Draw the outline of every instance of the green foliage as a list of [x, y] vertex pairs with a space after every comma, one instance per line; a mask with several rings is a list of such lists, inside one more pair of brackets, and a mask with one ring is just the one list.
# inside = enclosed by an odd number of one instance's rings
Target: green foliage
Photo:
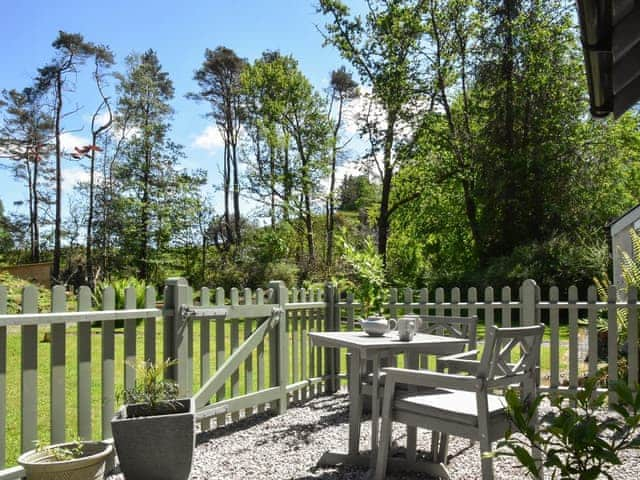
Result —
[[79, 439], [62, 446], [51, 446], [40, 440], [36, 440], [34, 443], [36, 452], [46, 453], [51, 456], [46, 458], [51, 458], [56, 461], [67, 461], [82, 457], [84, 452], [82, 443]]
[[583, 292], [591, 284], [590, 279], [606, 267], [608, 259], [607, 246], [604, 238], [600, 239], [594, 234], [586, 234], [582, 236], [567, 234], [559, 234], [543, 242], [536, 242], [526, 245], [516, 247], [510, 255], [494, 259], [488, 267], [480, 270], [470, 278], [476, 286], [488, 286], [509, 285], [515, 288], [528, 278], [534, 278], [539, 285], [546, 287], [557, 285], [561, 290], [565, 290], [571, 285], [577, 285]]
[[361, 247], [357, 248], [349, 243], [342, 237], [342, 258], [344, 277], [339, 280], [339, 284], [345, 286], [355, 294], [356, 299], [362, 303], [363, 315], [375, 314], [380, 312], [386, 294], [384, 269], [381, 256], [377, 254], [374, 245], [370, 240], [366, 239]]
[[136, 304], [135, 308], [144, 308], [145, 304], [146, 288], [146, 283], [133, 277], [127, 277], [129, 278], [115, 279], [98, 283], [93, 294], [94, 302], [97, 308], [104, 309], [103, 298], [104, 289], [111, 286], [114, 290], [115, 296], [115, 309], [125, 309], [126, 288], [133, 287], [135, 291]]
[[[11, 275], [7, 272], [0, 272], [0, 285], [7, 287], [7, 314], [16, 314], [21, 312], [22, 298], [22, 292], [25, 287], [33, 284], [25, 280], [20, 279]], [[51, 295], [48, 289], [38, 285], [36, 285], [39, 293], [38, 300], [38, 310], [41, 312], [46, 312], [50, 311], [51, 305]]]
[[[597, 393], [597, 378], [590, 378], [585, 381], [584, 389], [576, 393], [574, 402], [564, 395], [540, 395], [529, 403], [523, 401], [515, 390], [507, 390], [506, 397], [510, 417], [514, 430], [508, 430], [505, 440], [498, 442], [498, 450], [491, 455], [500, 456], [514, 456], [533, 478], [539, 478], [539, 466], [531, 452], [541, 455], [543, 468], [552, 470], [552, 478], [586, 480], [604, 477], [611, 479], [610, 468], [621, 463], [620, 454], [624, 450], [640, 448], [640, 392], [631, 390], [625, 382], [617, 382], [613, 388], [619, 399], [609, 407], [618, 415], [609, 415], [603, 419], [599, 415], [603, 415], [607, 393]], [[533, 427], [538, 406], [545, 397], [549, 399], [554, 409], [552, 416], [548, 418], [537, 428]]]
[[630, 287], [640, 288], [640, 235], [634, 228], [629, 231], [632, 246], [632, 250], [631, 254], [625, 251], [620, 251], [621, 257], [621, 267], [623, 279], [624, 279], [623, 292], [627, 293]]
[[128, 389], [123, 389], [118, 395], [118, 399], [126, 404], [130, 404], [141, 403], [146, 405], [151, 409], [159, 405], [172, 405], [175, 401], [179, 393], [178, 385], [174, 382], [163, 379], [165, 370], [175, 365], [177, 361], [168, 359], [159, 364], [151, 362], [143, 361], [133, 365], [137, 369], [136, 381], [134, 386]]

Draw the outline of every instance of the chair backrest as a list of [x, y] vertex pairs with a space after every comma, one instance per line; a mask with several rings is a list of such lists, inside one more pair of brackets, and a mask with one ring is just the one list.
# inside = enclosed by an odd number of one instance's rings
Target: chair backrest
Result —
[[[543, 324], [530, 326], [510, 328], [500, 328], [493, 326], [487, 329], [485, 339], [485, 346], [477, 372], [477, 376], [486, 379], [489, 388], [505, 387], [511, 384], [529, 382], [535, 384], [536, 370], [539, 366], [541, 341], [545, 328]], [[520, 350], [518, 358], [514, 361], [511, 354], [518, 346]]]
[[[424, 333], [468, 339], [468, 350], [472, 350], [476, 348], [476, 336], [478, 317], [474, 315], [469, 317], [455, 316], [443, 316], [421, 315], [422, 324], [420, 328], [420, 332]], [[461, 347], [460, 351], [463, 351], [464, 347]]]

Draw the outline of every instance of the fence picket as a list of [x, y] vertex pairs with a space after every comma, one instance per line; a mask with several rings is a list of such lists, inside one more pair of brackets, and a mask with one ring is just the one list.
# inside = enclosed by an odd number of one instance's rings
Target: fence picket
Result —
[[[25, 451], [33, 448], [33, 441], [37, 439], [37, 365], [38, 331], [37, 325], [23, 325], [21, 329], [21, 450]], [[32, 286], [28, 286], [23, 289], [22, 298], [22, 312], [27, 313], [38, 313], [38, 290]]]
[[493, 304], [494, 298], [494, 291], [493, 287], [486, 287], [484, 292], [485, 314], [485, 318], [484, 320], [485, 324], [485, 328], [487, 329], [493, 326], [495, 322], [494, 315], [494, 308]]
[[[230, 340], [230, 354], [233, 354], [239, 348], [239, 319], [235, 318], [231, 319]], [[231, 376], [231, 397], [234, 398], [239, 395], [239, 369], [236, 369]], [[234, 287], [230, 292], [230, 297], [231, 305], [235, 306], [239, 305], [239, 294], [238, 289]], [[239, 420], [239, 412], [232, 412], [232, 420], [235, 421]]]
[[[210, 319], [206, 317], [200, 319], [200, 378], [199, 384], [201, 388], [211, 376], [210, 338]], [[210, 307], [210, 290], [206, 287], [202, 287], [200, 290], [200, 306], [205, 307]], [[211, 427], [211, 423], [209, 417], [201, 421], [201, 431], [208, 431]]]
[[616, 287], [612, 285], [608, 287], [608, 295], [607, 299], [608, 305], [607, 309], [608, 323], [608, 347], [607, 351], [608, 363], [609, 397], [610, 404], [617, 401], [617, 396], [613, 390], [613, 384], [618, 378], [618, 356], [617, 339], [618, 335], [617, 312], [616, 299], [617, 301], [617, 294]]
[[[292, 370], [292, 383], [297, 382], [300, 378], [299, 366], [300, 361], [298, 345], [299, 339], [299, 327], [300, 319], [302, 315], [300, 311], [294, 310], [287, 315], [290, 321], [291, 340], [290, 338], [292, 362], [291, 361]], [[298, 289], [294, 288], [290, 290], [291, 294], [291, 303], [298, 303], [299, 294]], [[297, 401], [301, 398], [298, 390], [294, 393], [294, 397]]]
[[[50, 377], [50, 441], [53, 444], [65, 442], [66, 424], [66, 394], [65, 381], [66, 359], [66, 326], [64, 322], [51, 324]], [[61, 285], [57, 285], [52, 288], [51, 297], [51, 309], [52, 313], [63, 312], [66, 310], [66, 296], [65, 287]]]
[[550, 321], [550, 385], [553, 389], [559, 386], [559, 365], [560, 361], [559, 350], [560, 347], [559, 342], [559, 309], [557, 306], [559, 299], [559, 291], [558, 287], [554, 286], [550, 288], [549, 297], [550, 304], [552, 304], [549, 315]]
[[477, 289], [474, 287], [469, 287], [467, 294], [467, 302], [469, 305], [467, 312], [468, 312], [468, 316], [472, 316], [477, 315], [477, 310], [476, 303], [478, 302], [477, 298]]
[[[156, 364], [156, 318], [145, 318], [144, 323], [144, 360]], [[148, 286], [145, 290], [145, 308], [155, 308], [156, 304], [156, 289], [152, 286]]]
[[[7, 326], [0, 326], [0, 469], [4, 468], [6, 464], [6, 413], [6, 384], [7, 362]], [[7, 287], [0, 285], [0, 315], [7, 314]]]
[[598, 364], [598, 321], [597, 317], [598, 311], [596, 304], [598, 297], [596, 288], [593, 285], [588, 288], [587, 295], [587, 300], [589, 305], [588, 310], [588, 340], [589, 376], [594, 376], [597, 374]]
[[511, 288], [508, 286], [506, 286], [501, 289], [501, 299], [502, 303], [501, 314], [501, 326], [507, 328], [512, 326], [512, 314], [510, 302], [511, 302]]
[[[225, 360], [225, 324], [226, 322], [224, 318], [216, 318], [216, 369], [219, 369]], [[225, 302], [225, 292], [223, 288], [219, 287], [216, 290], [216, 306], [224, 306]], [[226, 397], [226, 387], [223, 385], [216, 394], [216, 400], [221, 401]], [[217, 427], [224, 426], [226, 419], [226, 415], [221, 414], [216, 417]]]
[[354, 329], [355, 305], [354, 307], [354, 295], [351, 291], [346, 294], [346, 302], [345, 311], [347, 319], [347, 331], [353, 331]]
[[[628, 308], [628, 315], [627, 341], [628, 349], [628, 383], [631, 388], [635, 388], [637, 385], [638, 373], [638, 315], [637, 308]], [[636, 305], [638, 300], [638, 292], [636, 287], [630, 287], [627, 292], [628, 298], [628, 303], [632, 305]]]
[[[102, 324], [102, 336], [101, 340], [102, 354], [102, 372], [101, 376], [102, 384], [102, 409], [101, 414], [102, 432], [102, 438], [111, 438], [111, 428], [110, 424], [111, 418], [115, 409], [114, 393], [115, 373], [115, 353], [114, 334], [115, 320], [105, 320]], [[108, 287], [103, 290], [102, 298], [103, 310], [115, 310], [115, 292], [112, 287]]]
[[[319, 347], [316, 347], [315, 357], [316, 369], [314, 375], [316, 377], [321, 377], [324, 371], [323, 366], [323, 349]], [[310, 310], [309, 312], [310, 318], [314, 319], [314, 322], [316, 331], [325, 331], [323, 324], [323, 316], [319, 314], [317, 310]], [[313, 290], [309, 290], [306, 295], [307, 301], [312, 302], [316, 301], [318, 292]], [[316, 395], [320, 395], [322, 393], [323, 385], [322, 383], [318, 383], [316, 389]]]
[[578, 310], [576, 303], [578, 300], [578, 291], [577, 286], [573, 285], [569, 287], [568, 293], [569, 313], [568, 311], [569, 321], [569, 386], [573, 388], [577, 387], [578, 383], [578, 326], [577, 322], [578, 314]]
[[[396, 318], [397, 316], [397, 312], [398, 308], [397, 304], [398, 300], [398, 295], [397, 288], [391, 288], [390, 291], [390, 299], [388, 309], [389, 309], [389, 313], [392, 318]], [[375, 314], [378, 312], [369, 312], [369, 314]]]
[[412, 305], [413, 301], [413, 289], [409, 288], [405, 288], [403, 294], [403, 300], [404, 304], [402, 309], [404, 314], [414, 314]]
[[[92, 438], [91, 372], [91, 321], [82, 321], [77, 323], [77, 429], [79, 438], [87, 440]], [[77, 309], [79, 312], [91, 310], [92, 301], [90, 288], [86, 286], [79, 287], [77, 302]]]
[[[256, 380], [257, 386], [257, 391], [263, 390], [265, 386], [265, 374], [264, 351], [264, 339], [257, 347], [256, 351], [257, 361], [257, 376]], [[256, 304], [260, 305], [264, 304], [264, 291], [259, 287], [256, 291]], [[265, 408], [264, 402], [257, 405], [257, 412], [263, 412]]]
[[[244, 384], [245, 386], [245, 394], [253, 393], [253, 360], [254, 356], [252, 352], [244, 362], [245, 380]], [[253, 330], [254, 319], [247, 317], [244, 322], [244, 339], [246, 342]], [[244, 288], [244, 305], [252, 305], [252, 291], [248, 288]], [[248, 416], [253, 414], [253, 407], [245, 408], [245, 415]]]
[[459, 287], [454, 287], [451, 291], [451, 305], [452, 303], [451, 314], [453, 316], [459, 316], [460, 314], [460, 308], [458, 304], [460, 303], [461, 297], [461, 293]]
[[[308, 344], [309, 346], [308, 329], [308, 317], [305, 310], [299, 316], [301, 337], [300, 340], [300, 366], [302, 378], [306, 379], [310, 377], [309, 366], [309, 351]], [[309, 388], [306, 386], [300, 390], [300, 397], [303, 402], [309, 398]]]
[[[136, 378], [136, 327], [137, 319], [124, 319], [124, 383], [125, 389], [130, 389], [134, 387]], [[136, 297], [136, 291], [134, 287], [127, 287], [125, 290], [125, 300], [124, 309], [136, 309], [137, 304]]]
[[435, 294], [435, 304], [436, 302], [435, 310], [435, 314], [439, 316], [441, 316], [445, 314], [445, 308], [440, 304], [444, 303], [445, 299], [444, 293], [444, 289], [440, 287], [436, 289]]

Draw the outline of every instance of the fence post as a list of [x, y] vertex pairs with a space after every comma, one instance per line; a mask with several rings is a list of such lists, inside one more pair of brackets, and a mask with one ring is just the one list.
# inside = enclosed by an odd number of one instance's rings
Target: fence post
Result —
[[521, 297], [520, 326], [526, 326], [535, 325], [540, 323], [539, 312], [537, 309], [537, 305], [539, 298], [539, 291], [535, 281], [531, 279], [528, 279], [523, 282], [521, 289]]
[[180, 305], [190, 305], [192, 300], [189, 294], [190, 289], [187, 280], [183, 278], [175, 277], [166, 279], [165, 284], [163, 318], [163, 355], [165, 360], [169, 358], [177, 360], [177, 364], [169, 368], [165, 373], [165, 377], [174, 381], [178, 384], [181, 395], [190, 395], [192, 388], [192, 379], [188, 378], [189, 367], [188, 328], [188, 322], [180, 314]]
[[[339, 365], [339, 358], [336, 354], [336, 349], [326, 348], [324, 353], [325, 357], [325, 374], [329, 379], [325, 384], [325, 392], [331, 394], [337, 392], [337, 365]], [[333, 331], [337, 330], [335, 323], [336, 315], [335, 309], [337, 306], [335, 296], [335, 286], [331, 283], [327, 283], [325, 286], [324, 300], [325, 304], [325, 331]]]
[[280, 312], [277, 332], [271, 330], [270, 335], [276, 340], [271, 342], [270, 348], [276, 347], [276, 351], [271, 353], [271, 359], [276, 360], [275, 365], [272, 361], [269, 369], [275, 368], [276, 371], [271, 373], [271, 380], [272, 386], [278, 386], [280, 391], [278, 401], [278, 411], [280, 415], [287, 411], [288, 403], [288, 396], [287, 391], [289, 368], [289, 347], [287, 328], [287, 314], [285, 308], [288, 298], [288, 291], [283, 281], [273, 281], [268, 284], [273, 292], [273, 303], [278, 305]]

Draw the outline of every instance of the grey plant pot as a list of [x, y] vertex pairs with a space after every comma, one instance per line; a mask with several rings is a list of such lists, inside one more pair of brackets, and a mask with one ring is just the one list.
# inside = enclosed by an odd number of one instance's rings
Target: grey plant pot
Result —
[[113, 438], [121, 469], [127, 480], [186, 480], [190, 473], [195, 442], [195, 430], [194, 407], [192, 399], [179, 399], [171, 406], [165, 406], [158, 411], [150, 412], [147, 404], [124, 405], [111, 421]]

